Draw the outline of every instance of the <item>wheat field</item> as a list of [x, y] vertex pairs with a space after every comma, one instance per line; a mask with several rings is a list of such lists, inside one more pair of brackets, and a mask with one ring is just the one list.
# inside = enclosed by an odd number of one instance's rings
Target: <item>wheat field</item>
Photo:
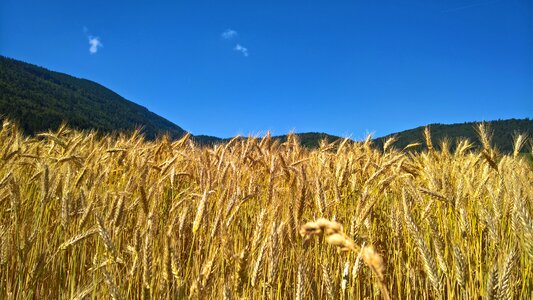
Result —
[[227, 143], [210, 147], [198, 147], [187, 136], [174, 142], [164, 137], [148, 142], [137, 132], [130, 135], [100, 136], [95, 133], [74, 131], [66, 127], [31, 138], [23, 136], [15, 125], [6, 121], [0, 132], [0, 299], [533, 299], [533, 168], [519, 153], [526, 140], [524, 136], [516, 136], [515, 153], [503, 155], [490, 146], [490, 135], [482, 124], [478, 129], [483, 147], [475, 150], [468, 141], [461, 141], [452, 152], [445, 141], [443, 147], [434, 147], [427, 129], [425, 142], [428, 150], [419, 153], [394, 148], [394, 140], [388, 140], [380, 150], [373, 147], [369, 138], [365, 142], [338, 141], [311, 151], [300, 146], [294, 134], [283, 143], [269, 138], [236, 138]]

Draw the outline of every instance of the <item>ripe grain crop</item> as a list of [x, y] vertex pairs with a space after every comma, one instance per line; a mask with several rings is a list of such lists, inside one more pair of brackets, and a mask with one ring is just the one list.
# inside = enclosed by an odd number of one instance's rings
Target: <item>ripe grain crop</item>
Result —
[[445, 140], [439, 148], [428, 130], [424, 133], [427, 150], [419, 152], [395, 148], [393, 139], [379, 149], [368, 139], [362, 142], [340, 141], [332, 143], [322, 142], [318, 149], [302, 149], [295, 135], [289, 135], [285, 143], [271, 138], [236, 138], [226, 143], [207, 147], [196, 146], [188, 136], [174, 142], [165, 137], [147, 142], [138, 131], [130, 135], [100, 136], [93, 132], [77, 132], [63, 126], [59, 130], [30, 137], [23, 136], [15, 125], [6, 121], [0, 131], [0, 299], [141, 299], [479, 299], [533, 299], [533, 169], [520, 151], [529, 144], [526, 136], [517, 136], [513, 154], [503, 154], [492, 148], [489, 131], [482, 124], [478, 130], [483, 147], [475, 150], [469, 141], [460, 141], [452, 152]]

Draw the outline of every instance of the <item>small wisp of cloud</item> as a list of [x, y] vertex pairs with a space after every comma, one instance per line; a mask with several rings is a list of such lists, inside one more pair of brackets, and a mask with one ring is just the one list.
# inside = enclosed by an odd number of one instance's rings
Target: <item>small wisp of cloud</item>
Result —
[[99, 48], [103, 47], [103, 45], [100, 40], [99, 37], [95, 37], [89, 36], [89, 42], [90, 46], [89, 51], [91, 54], [95, 54], [97, 53]]
[[[238, 32], [232, 29], [227, 29], [221, 33], [221, 38], [225, 40], [240, 40]], [[247, 48], [243, 46], [239, 43], [237, 43], [233, 50], [241, 53], [243, 56], [248, 57], [249, 55], [248, 48]]]
[[236, 51], [240, 52], [246, 57], [248, 57], [249, 56], [248, 49], [239, 44], [237, 44], [234, 49]]
[[103, 45], [99, 37], [92, 36], [89, 32], [89, 30], [87, 26], [83, 26], [83, 31], [87, 38], [90, 46], [89, 49], [90, 54], [95, 54], [98, 52], [99, 48], [101, 48], [104, 46]]
[[238, 35], [237, 31], [230, 29], [226, 29], [221, 35], [222, 38], [228, 40], [236, 38]]

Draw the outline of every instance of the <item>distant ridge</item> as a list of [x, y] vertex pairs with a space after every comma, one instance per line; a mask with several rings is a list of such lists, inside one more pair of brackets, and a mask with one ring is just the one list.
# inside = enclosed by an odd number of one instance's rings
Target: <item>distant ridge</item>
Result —
[[[524, 151], [530, 151], [533, 134], [533, 120], [527, 119], [513, 119], [490, 121], [485, 122], [492, 133], [492, 145], [499, 149], [500, 151], [509, 153], [513, 151], [514, 136], [519, 133], [528, 135], [530, 143], [526, 143]], [[430, 129], [433, 144], [439, 147], [442, 140], [447, 138], [453, 150], [455, 143], [458, 139], [469, 139], [476, 148], [480, 146], [475, 127], [481, 122], [466, 122], [455, 124], [431, 124], [427, 125]], [[421, 126], [416, 128], [407, 130], [374, 139], [375, 146], [382, 147], [384, 141], [392, 137], [396, 137], [397, 141], [393, 144], [395, 148], [402, 149], [412, 143], [418, 142], [422, 144], [417, 150], [425, 149], [424, 137], [423, 134], [425, 126]]]

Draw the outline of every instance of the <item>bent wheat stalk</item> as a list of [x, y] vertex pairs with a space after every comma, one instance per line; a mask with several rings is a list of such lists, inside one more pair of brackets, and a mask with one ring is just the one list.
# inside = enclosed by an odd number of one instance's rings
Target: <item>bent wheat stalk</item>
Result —
[[380, 255], [377, 253], [372, 245], [359, 247], [356, 246], [355, 242], [344, 233], [342, 225], [334, 221], [331, 221], [321, 218], [313, 222], [309, 222], [301, 226], [300, 230], [300, 234], [305, 240], [309, 240], [313, 236], [325, 236], [325, 240], [327, 243], [340, 248], [341, 251], [346, 252], [352, 251], [358, 255], [359, 253], [359, 249], [361, 249], [361, 256], [366, 265], [370, 268], [378, 280], [378, 285], [385, 300], [389, 300], [390, 298], [386, 283], [385, 282], [384, 272], [385, 268], [384, 262]]

